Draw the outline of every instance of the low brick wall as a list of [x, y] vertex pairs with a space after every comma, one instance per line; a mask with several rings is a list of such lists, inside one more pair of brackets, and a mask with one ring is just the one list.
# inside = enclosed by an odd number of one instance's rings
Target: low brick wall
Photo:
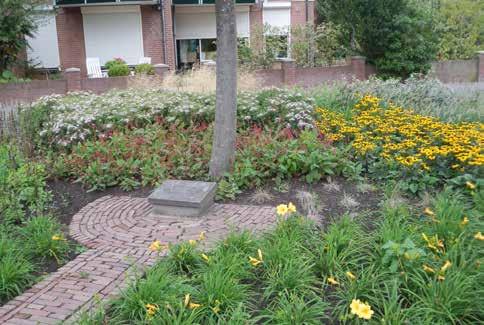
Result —
[[67, 91], [67, 84], [66, 80], [34, 80], [34, 81], [23, 83], [0, 84], [0, 102], [4, 103], [11, 102], [28, 102], [33, 101], [43, 96], [53, 94], [65, 94]]
[[431, 72], [436, 78], [445, 83], [466, 82], [475, 82], [479, 80], [478, 71], [479, 57], [474, 59], [466, 60], [455, 60], [434, 62], [432, 65], [432, 69]]
[[[147, 88], [158, 84], [168, 70], [168, 65], [159, 64], [155, 66], [156, 75], [151, 80], [142, 80], [131, 77], [122, 77], [91, 79], [81, 78], [81, 70], [77, 68], [66, 69], [64, 73], [66, 80], [40, 80], [27, 83], [11, 84], [0, 84], [0, 104], [15, 101], [31, 102], [42, 96], [53, 94], [66, 94], [67, 92], [84, 90], [99, 94], [112, 89], [125, 89], [135, 86]], [[283, 59], [271, 69], [256, 70], [255, 75], [260, 81], [261, 87], [270, 87], [293, 86], [310, 87], [341, 80], [349, 81], [355, 78], [363, 80], [376, 73], [375, 67], [368, 64], [363, 57], [352, 57], [345, 65], [309, 68], [298, 68], [293, 60]], [[433, 64], [432, 72], [440, 81], [447, 83], [484, 81], [484, 52], [479, 52], [475, 59], [437, 62]]]

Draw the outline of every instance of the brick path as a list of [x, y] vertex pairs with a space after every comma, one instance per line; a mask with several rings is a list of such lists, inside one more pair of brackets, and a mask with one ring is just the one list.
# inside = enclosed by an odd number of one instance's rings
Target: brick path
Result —
[[125, 279], [135, 272], [153, 264], [157, 256], [146, 248], [152, 241], [157, 239], [164, 243], [174, 243], [191, 239], [197, 239], [201, 231], [205, 231], [209, 243], [221, 238], [232, 229], [236, 230], [249, 229], [255, 231], [263, 231], [275, 223], [276, 218], [272, 207], [229, 205], [215, 204], [205, 218], [195, 219], [150, 216], [151, 207], [146, 199], [138, 198], [106, 196], [89, 204], [74, 216], [69, 228], [70, 235], [89, 249], [56, 271], [24, 293], [0, 308], [0, 324], [57, 324], [65, 321], [72, 322], [78, 310], [96, 303], [97, 298], [103, 298], [115, 294], [123, 284]]

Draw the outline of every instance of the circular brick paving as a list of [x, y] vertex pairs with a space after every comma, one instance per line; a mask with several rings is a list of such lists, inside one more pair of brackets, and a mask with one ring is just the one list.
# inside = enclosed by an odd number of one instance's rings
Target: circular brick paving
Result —
[[210, 242], [224, 235], [231, 229], [236, 230], [247, 229], [257, 231], [263, 230], [275, 223], [276, 218], [272, 207], [248, 206], [215, 204], [206, 215], [200, 218], [189, 218], [166, 216], [159, 216], [151, 214], [151, 207], [146, 198], [118, 197], [107, 196], [96, 201], [96, 205], [89, 205], [74, 217], [70, 226], [70, 235], [79, 242], [90, 248], [101, 248], [108, 251], [121, 251], [141, 249], [146, 250], [147, 245], [154, 240], [159, 240], [163, 243], [174, 243], [186, 240], [198, 238], [200, 232], [204, 231]]
[[123, 287], [126, 278], [132, 275], [131, 269], [138, 270], [143, 267], [152, 265], [159, 255], [148, 250], [149, 243], [158, 239], [163, 243], [175, 243], [197, 238], [203, 230], [207, 239], [204, 243], [210, 244], [223, 237], [230, 231], [251, 230], [256, 232], [265, 230], [276, 223], [274, 208], [256, 206], [215, 204], [203, 218], [186, 218], [152, 215], [150, 205], [145, 198], [106, 196], [89, 204], [74, 216], [69, 229], [70, 235], [89, 249], [22, 294], [0, 308], [0, 324], [30, 325], [45, 324], [57, 324], [61, 322], [75, 323], [79, 310], [89, 308], [101, 298], [109, 297]]

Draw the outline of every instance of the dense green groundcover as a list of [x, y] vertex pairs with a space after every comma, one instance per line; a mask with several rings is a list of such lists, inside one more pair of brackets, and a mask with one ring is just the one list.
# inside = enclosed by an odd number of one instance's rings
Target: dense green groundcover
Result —
[[26, 160], [15, 145], [0, 144], [0, 304], [12, 298], [34, 283], [42, 272], [51, 264], [62, 265], [73, 248], [66, 239], [59, 223], [51, 216], [50, 211], [51, 194], [46, 190], [46, 172], [43, 164]]
[[307, 219], [294, 213], [281, 216], [276, 229], [259, 237], [246, 232], [233, 233], [209, 250], [202, 249], [202, 240], [183, 243], [166, 248], [157, 246], [151, 248], [168, 249], [169, 253], [144, 275], [139, 274], [117, 298], [110, 301], [106, 306], [82, 315], [79, 324], [283, 324], [362, 323], [366, 321], [351, 313], [350, 305], [355, 298], [371, 306], [371, 322], [390, 324], [474, 324], [483, 319], [482, 302], [484, 273], [481, 264], [483, 255], [481, 234], [484, 197], [476, 195], [472, 198], [445, 189], [432, 200], [426, 215], [390, 197], [383, 202], [380, 211], [374, 215], [336, 216], [333, 223], [323, 230]]

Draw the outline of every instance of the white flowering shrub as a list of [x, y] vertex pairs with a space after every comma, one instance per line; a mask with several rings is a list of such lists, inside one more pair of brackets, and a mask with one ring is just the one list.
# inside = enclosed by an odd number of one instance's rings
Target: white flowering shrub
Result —
[[[214, 94], [201, 94], [156, 90], [147, 90], [132, 89], [120, 91], [113, 91], [100, 95], [84, 92], [72, 93], [66, 96], [56, 95], [47, 96], [40, 99], [30, 107], [30, 114], [35, 111], [44, 112], [39, 130], [35, 130], [39, 134], [41, 142], [46, 145], [67, 147], [84, 140], [108, 136], [115, 130], [139, 128], [158, 122], [174, 123], [188, 125], [192, 123], [210, 123], [214, 120], [215, 98]], [[238, 96], [238, 118], [240, 127], [247, 127], [253, 125], [279, 124], [284, 127], [298, 128], [303, 129], [312, 127], [312, 113], [314, 105], [313, 100], [298, 92], [280, 89], [270, 89], [257, 92], [241, 92]]]

